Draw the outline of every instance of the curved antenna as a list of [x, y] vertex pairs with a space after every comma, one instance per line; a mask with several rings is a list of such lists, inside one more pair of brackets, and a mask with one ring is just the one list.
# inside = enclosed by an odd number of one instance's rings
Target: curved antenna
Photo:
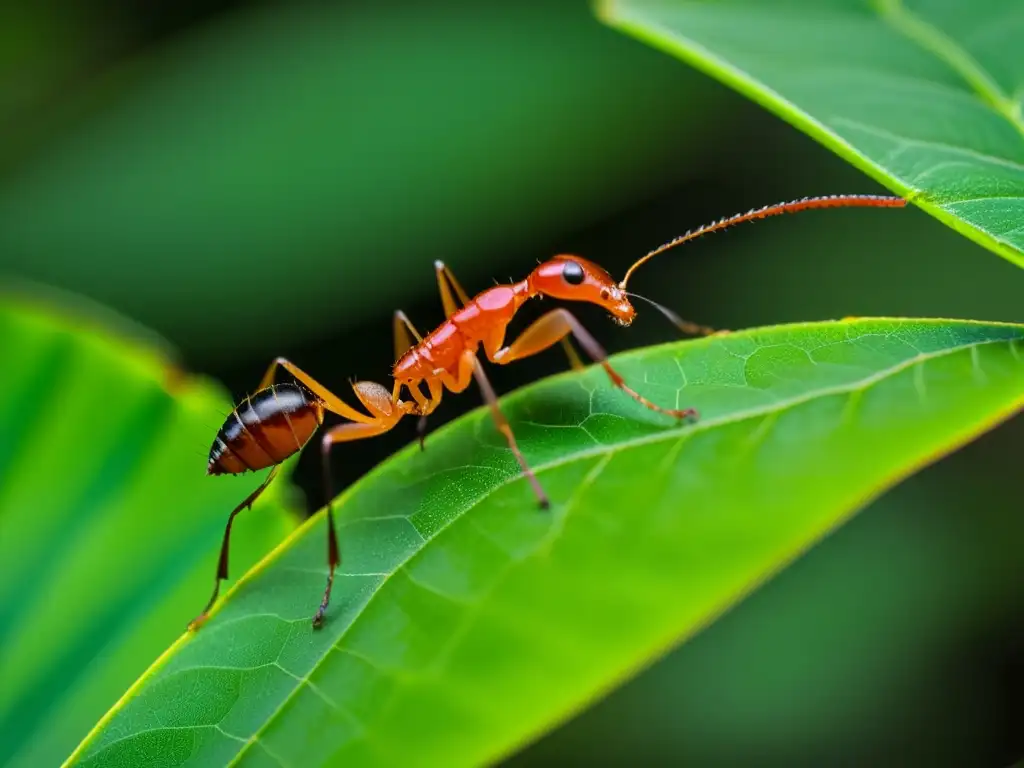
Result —
[[722, 230], [737, 224], [787, 213], [797, 213], [805, 210], [827, 208], [850, 207], [903, 207], [907, 204], [903, 198], [890, 196], [854, 194], [807, 197], [792, 201], [770, 205], [722, 219], [716, 222], [691, 230], [651, 251], [637, 261], [629, 268], [619, 286], [624, 290], [631, 275], [640, 266], [652, 258], [670, 249], [701, 236]]
[[631, 292], [625, 291], [626, 295], [632, 298], [639, 299], [647, 303], [656, 309], [683, 333], [687, 335], [700, 336], [708, 336], [721, 332], [713, 328], [682, 319], [679, 315], [669, 308], [664, 306], [645, 296]]

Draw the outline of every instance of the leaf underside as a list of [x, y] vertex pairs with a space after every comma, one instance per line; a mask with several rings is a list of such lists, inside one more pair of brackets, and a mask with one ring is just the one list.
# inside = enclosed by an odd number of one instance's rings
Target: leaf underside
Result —
[[477, 764], [494, 760], [570, 715], [706, 623], [889, 485], [1019, 409], [1024, 391], [1024, 327], [949, 321], [864, 320], [777, 327], [634, 351], [614, 360], [628, 381], [660, 404], [698, 406], [701, 422], [683, 427], [640, 408], [611, 387], [600, 368], [555, 377], [514, 393], [502, 402], [525, 452], [554, 503], [549, 513], [540, 511], [507, 448], [483, 411], [476, 411], [431, 435], [425, 454], [412, 445], [338, 497], [343, 561], [327, 623], [318, 633], [309, 627], [326, 575], [323, 515], [316, 516], [235, 587], [200, 633], [182, 638], [81, 746], [72, 763], [85, 766], [264, 764], [268, 765]]
[[680, 58], [752, 98], [965, 235], [1019, 265], [1024, 266], [1024, 57], [1020, 54], [1024, 30], [1024, 4], [1014, 0], [955, 3], [944, 0], [786, 0], [768, 3], [757, 0], [604, 0], [599, 11], [608, 23]]

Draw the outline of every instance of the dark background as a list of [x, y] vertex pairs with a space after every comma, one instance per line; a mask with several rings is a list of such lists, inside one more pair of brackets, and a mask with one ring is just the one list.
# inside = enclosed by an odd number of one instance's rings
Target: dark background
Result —
[[[158, 332], [174, 346], [189, 369], [220, 378], [237, 398], [254, 388], [270, 359], [282, 353], [341, 394], [352, 377], [386, 381], [391, 361], [390, 312], [400, 305], [424, 332], [442, 319], [431, 262], [447, 260], [469, 292], [525, 274], [536, 261], [557, 252], [579, 252], [619, 275], [634, 258], [683, 230], [747, 208], [805, 195], [884, 190], [782, 122], [676, 61], [598, 25], [583, 2], [439, 3], [130, 2], [53, 0], [0, 5], [0, 278], [49, 286], [87, 296]], [[699, 764], [863, 762], [1005, 765], [1023, 753], [1024, 597], [1020, 590], [1024, 527], [1017, 478], [1024, 427], [1020, 418], [896, 488], [699, 637], [512, 761], [640, 762], [666, 756]], [[746, 226], [667, 254], [638, 274], [633, 286], [700, 323], [726, 328], [857, 315], [921, 315], [1024, 321], [1017, 268], [916, 211], [826, 211]], [[672, 326], [644, 309], [632, 328], [618, 329], [599, 311], [579, 314], [610, 351], [673, 338]], [[411, 425], [336, 454], [335, 482], [347, 484], [413, 437]], [[501, 392], [565, 366], [555, 353], [492, 372]], [[308, 453], [296, 474], [313, 509], [322, 503], [316, 455]], [[470, 393], [446, 400], [431, 428], [480, 402]], [[223, 414], [210, 414], [211, 438]]]

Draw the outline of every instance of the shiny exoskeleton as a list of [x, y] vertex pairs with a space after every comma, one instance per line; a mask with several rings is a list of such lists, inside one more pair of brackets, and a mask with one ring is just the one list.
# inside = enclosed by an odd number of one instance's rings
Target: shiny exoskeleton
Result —
[[[575, 367], [581, 364], [567, 337], [572, 336], [592, 360], [603, 367], [614, 386], [650, 410], [680, 419], [697, 417], [695, 409], [662, 408], [635, 391], [611, 365], [603, 348], [567, 309], [557, 308], [540, 317], [513, 341], [506, 344], [507, 328], [525, 302], [542, 296], [597, 305], [605, 309], [616, 323], [627, 327], [637, 314], [629, 298], [641, 298], [657, 307], [685, 333], [706, 333], [714, 331], [682, 321], [668, 309], [625, 290], [631, 274], [646, 261], [680, 244], [739, 223], [802, 210], [838, 207], [903, 207], [902, 198], [870, 195], [846, 195], [808, 198], [755, 209], [688, 232], [659, 247], [637, 260], [618, 284], [599, 265], [577, 256], [559, 255], [539, 265], [521, 282], [491, 287], [470, 299], [445, 264], [435, 261], [435, 270], [446, 319], [424, 338], [400, 310], [394, 314], [395, 360], [391, 390], [372, 382], [354, 382], [353, 393], [365, 410], [353, 408], [290, 361], [279, 357], [270, 365], [257, 392], [239, 405], [228, 418], [211, 448], [208, 470], [213, 475], [272, 467], [262, 484], [231, 512], [224, 533], [214, 592], [204, 611], [189, 626], [199, 628], [216, 600], [221, 580], [228, 577], [228, 546], [233, 517], [252, 504], [272, 480], [281, 462], [301, 449], [320, 426], [327, 410], [346, 420], [325, 433], [321, 442], [327, 500], [328, 583], [312, 624], [319, 627], [327, 609], [339, 555], [332, 510], [328, 456], [332, 445], [386, 433], [407, 415], [418, 416], [421, 445], [426, 418], [438, 407], [445, 391], [463, 392], [475, 378], [497, 424], [542, 507], [548, 507], [549, 499], [527, 463], [502, 412], [479, 358], [481, 348], [488, 362], [502, 365], [534, 355], [561, 342]], [[297, 383], [274, 384], [277, 368], [284, 368]]]
[[279, 464], [300, 450], [323, 422], [325, 410], [322, 402], [307, 388], [297, 383], [282, 383], [267, 387], [246, 398], [232, 411], [217, 434], [209, 454], [208, 474], [235, 474], [263, 469]]

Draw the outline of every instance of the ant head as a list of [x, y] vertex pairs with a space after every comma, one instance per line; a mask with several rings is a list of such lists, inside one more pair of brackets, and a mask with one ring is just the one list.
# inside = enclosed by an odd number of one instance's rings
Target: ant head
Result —
[[607, 272], [594, 263], [576, 256], [558, 255], [535, 268], [528, 279], [532, 289], [538, 293], [558, 299], [589, 302], [607, 310], [618, 324], [628, 326], [634, 319], [636, 312], [624, 290], [619, 287]]

